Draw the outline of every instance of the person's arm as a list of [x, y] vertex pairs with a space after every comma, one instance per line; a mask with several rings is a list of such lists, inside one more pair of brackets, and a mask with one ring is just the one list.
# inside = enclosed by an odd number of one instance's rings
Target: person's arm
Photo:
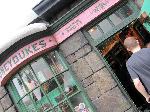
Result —
[[141, 82], [139, 78], [135, 78], [137, 79], [133, 79], [133, 82], [135, 87], [145, 98], [148, 103], [150, 103], [150, 96], [147, 92], [145, 88]]

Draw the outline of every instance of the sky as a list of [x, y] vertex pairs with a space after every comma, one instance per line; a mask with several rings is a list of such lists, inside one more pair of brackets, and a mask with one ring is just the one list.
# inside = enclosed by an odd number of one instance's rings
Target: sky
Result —
[[8, 43], [13, 37], [12, 36], [14, 33], [15, 32], [28, 24], [32, 20], [38, 16], [32, 11], [32, 9], [33, 7], [41, 1], [43, 0], [1, 0], [0, 3], [0, 48], [4, 45]]

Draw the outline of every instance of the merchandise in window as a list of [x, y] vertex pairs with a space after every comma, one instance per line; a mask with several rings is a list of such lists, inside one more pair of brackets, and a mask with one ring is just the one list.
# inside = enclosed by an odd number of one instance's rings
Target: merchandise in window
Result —
[[[87, 105], [89, 101], [85, 98], [84, 99], [83, 96], [78, 96], [82, 97], [82, 100], [78, 100], [78, 97], [75, 96], [77, 96], [81, 93], [82, 93], [78, 83], [73, 76], [71, 71], [67, 67], [58, 53], [59, 52], [52, 52], [44, 55], [31, 62], [19, 71], [18, 72], [12, 79], [8, 84], [7, 87], [14, 101], [16, 106], [20, 112], [73, 112], [75, 111], [75, 107], [77, 106], [85, 108], [90, 108], [90, 105]], [[75, 105], [74, 102], [78, 102]]]
[[21, 98], [22, 97], [27, 93], [27, 92], [24, 85], [23, 84], [23, 83], [19, 75], [17, 74], [15, 78], [12, 80], [14, 85], [18, 92]]
[[36, 76], [38, 79], [40, 83], [42, 83], [49, 79], [51, 79], [53, 76], [50, 69], [48, 65], [43, 58], [40, 58], [36, 60], [32, 63], [31, 62], [31, 66], [33, 70], [36, 75]]
[[27, 87], [28, 91], [31, 91], [32, 90], [39, 85], [37, 79], [36, 79], [32, 70], [29, 66], [26, 66], [25, 68], [20, 71], [20, 73], [19, 73], [22, 80], [26, 87]]

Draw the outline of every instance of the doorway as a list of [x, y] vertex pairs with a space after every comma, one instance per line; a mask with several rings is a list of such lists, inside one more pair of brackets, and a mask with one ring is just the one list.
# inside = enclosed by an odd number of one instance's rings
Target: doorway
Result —
[[131, 78], [127, 70], [126, 66], [126, 62], [131, 55], [131, 53], [127, 51], [123, 44], [124, 39], [128, 36], [134, 36], [139, 40], [141, 47], [144, 47], [144, 42], [145, 36], [140, 34], [138, 30], [139, 26], [137, 28], [136, 26], [140, 24], [138, 23], [135, 24], [137, 25], [133, 24], [132, 24], [128, 26], [121, 30], [121, 32], [117, 33], [103, 42], [97, 47], [106, 62], [107, 63], [108, 63], [112, 70], [116, 75], [120, 82], [123, 86], [125, 90], [133, 101], [135, 105], [136, 105], [139, 110], [143, 111], [148, 109], [149, 110], [150, 110], [150, 106], [145, 100], [145, 99], [135, 88]]

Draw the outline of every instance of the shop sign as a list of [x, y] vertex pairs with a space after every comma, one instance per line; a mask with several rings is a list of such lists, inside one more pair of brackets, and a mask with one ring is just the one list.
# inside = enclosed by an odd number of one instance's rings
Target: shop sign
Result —
[[111, 7], [120, 1], [121, 0], [98, 0], [96, 3], [82, 13], [78, 16], [68, 23], [63, 27], [59, 30], [53, 35], [56, 39], [58, 43], [60, 43], [70, 36], [74, 33], [80, 29], [88, 23], [103, 13]]
[[33, 42], [33, 43], [30, 44], [25, 46], [9, 57], [0, 67], [0, 81], [2, 81], [5, 76], [11, 72], [11, 70], [12, 70], [20, 64], [31, 57], [44, 50], [49, 49], [57, 45], [57, 43], [53, 37], [49, 36], [44, 38], [43, 38]]
[[[86, 10], [69, 22], [59, 30], [51, 36], [43, 38], [32, 43], [22, 48], [15, 53], [6, 60], [0, 67], [0, 82], [4, 84], [2, 81], [7, 79], [6, 76], [14, 69], [18, 67], [19, 64], [20, 66], [22, 62], [24, 62], [30, 58], [33, 58], [34, 55], [38, 54], [44, 50], [48, 49], [57, 45], [69, 37], [74, 33], [80, 29], [94, 19], [106, 11], [114, 5], [120, 1], [121, 0], [98, 0], [96, 3]], [[4, 79], [5, 77], [6, 79]]]

